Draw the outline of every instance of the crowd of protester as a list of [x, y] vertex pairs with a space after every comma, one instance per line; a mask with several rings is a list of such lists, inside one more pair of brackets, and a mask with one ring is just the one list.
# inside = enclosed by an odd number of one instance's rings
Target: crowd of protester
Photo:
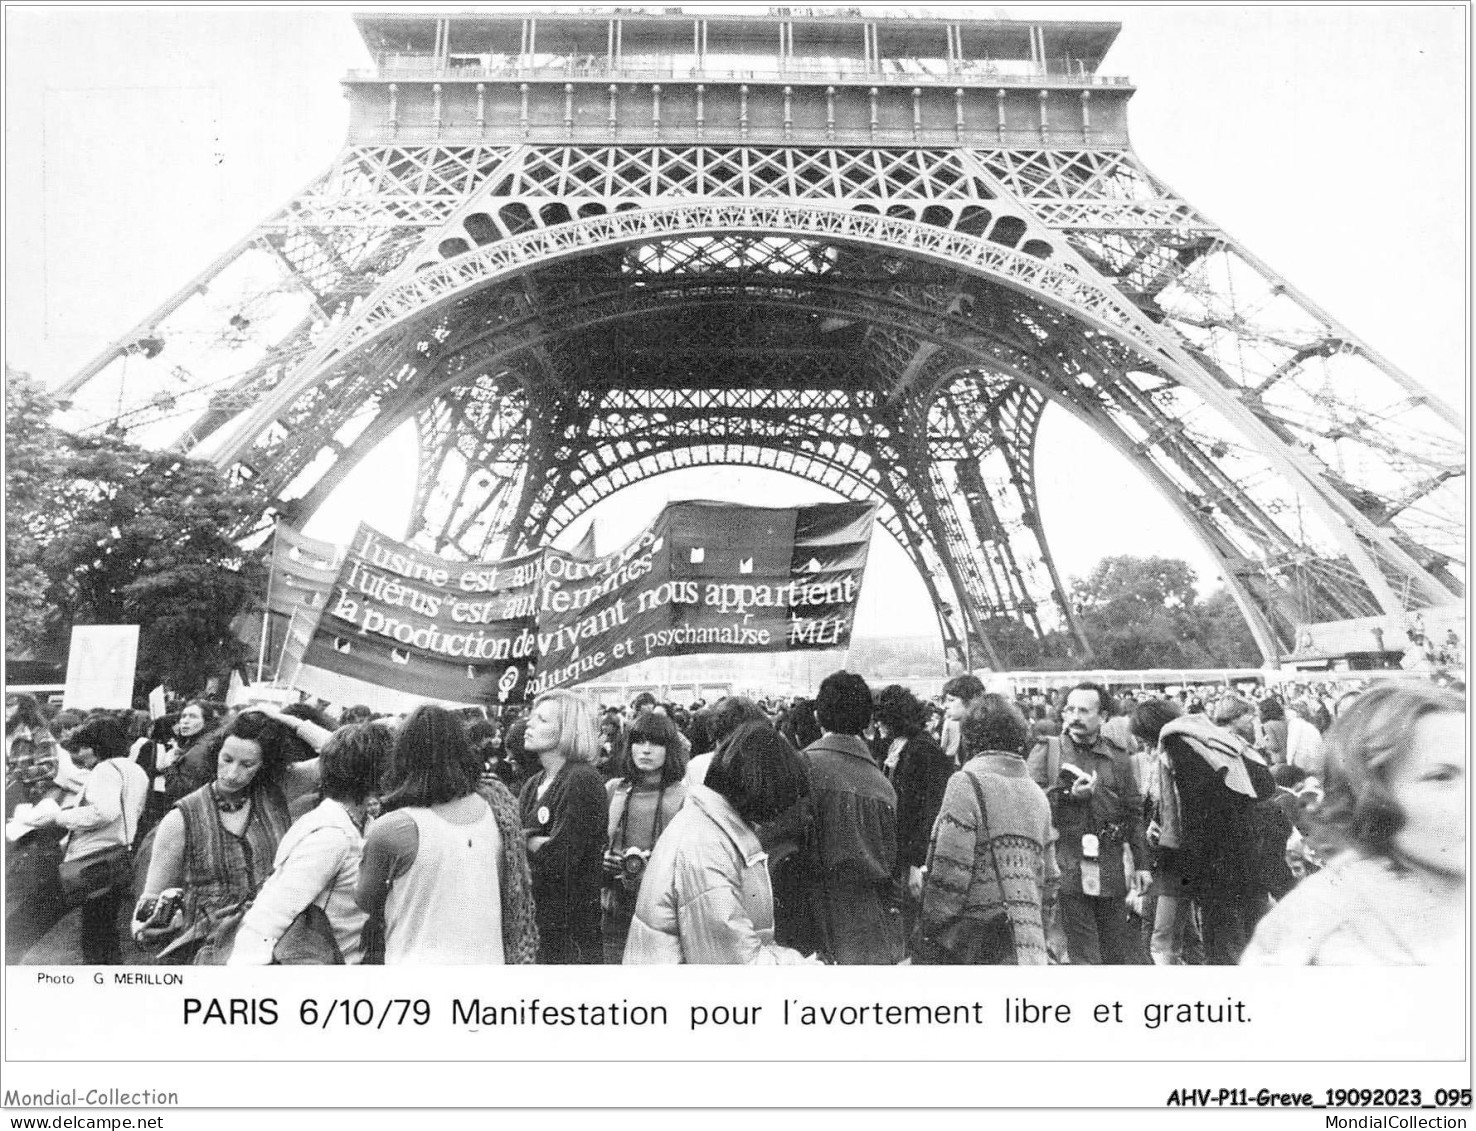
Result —
[[6, 962], [56, 951], [56, 932], [75, 931], [70, 951], [86, 963], [611, 964], [663, 963], [1014, 964], [1428, 964], [1460, 961], [1465, 870], [1464, 692], [1413, 679], [1374, 684], [1112, 689], [1096, 684], [1000, 695], [969, 674], [949, 679], [936, 701], [841, 670], [823, 680], [812, 698], [737, 695], [679, 705], [646, 692], [627, 705], [603, 708], [577, 691], [550, 691], [525, 708], [454, 711], [427, 703], [400, 717], [351, 706], [335, 717], [309, 704], [236, 708], [194, 699], [159, 720], [142, 711], [48, 712], [26, 694], [7, 699]]

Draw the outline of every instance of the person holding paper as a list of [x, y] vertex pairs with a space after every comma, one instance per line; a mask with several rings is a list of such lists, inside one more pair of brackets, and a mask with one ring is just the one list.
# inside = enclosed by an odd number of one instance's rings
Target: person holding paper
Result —
[[1112, 712], [1111, 695], [1097, 683], [1081, 683], [1068, 693], [1063, 716], [1065, 724], [1063, 736], [1036, 747], [1029, 760], [1032, 777], [1051, 783], [1047, 792], [1059, 837], [1057, 849], [1063, 876], [1058, 904], [1071, 964], [1146, 964], [1146, 957], [1131, 923], [1125, 901], [1129, 889], [1123, 862], [1124, 844], [1131, 850], [1134, 871], [1131, 888], [1141, 894], [1151, 881], [1140, 793], [1127, 751], [1103, 734], [1102, 725]]
[[[84, 860], [93, 855], [130, 848], [148, 789], [147, 776], [129, 759], [127, 732], [116, 719], [100, 714], [89, 719], [68, 734], [67, 745], [76, 765], [92, 771], [77, 803], [43, 817], [41, 822], [63, 828], [69, 832], [63, 865]], [[86, 899], [81, 908], [80, 939], [84, 962], [99, 965], [115, 965], [122, 961], [117, 924], [119, 908], [128, 888], [130, 876], [127, 854], [122, 855], [114, 884]]]
[[22, 693], [7, 696], [5, 816], [9, 821], [19, 804], [36, 802], [54, 791], [59, 762], [56, 742], [37, 701], [32, 695]]
[[1422, 682], [1377, 684], [1351, 703], [1323, 736], [1326, 771], [1322, 800], [1310, 814], [1320, 833], [1336, 850], [1322, 870], [1306, 878], [1263, 917], [1241, 959], [1241, 965], [1461, 965], [1464, 961], [1466, 854], [1465, 806], [1467, 790], [1464, 698]]
[[91, 771], [77, 768], [56, 741], [36, 698], [26, 693], [7, 695], [6, 746], [5, 961], [15, 965], [66, 913], [57, 871], [63, 855], [64, 830], [54, 824], [43, 825], [34, 819], [73, 802], [83, 789]]

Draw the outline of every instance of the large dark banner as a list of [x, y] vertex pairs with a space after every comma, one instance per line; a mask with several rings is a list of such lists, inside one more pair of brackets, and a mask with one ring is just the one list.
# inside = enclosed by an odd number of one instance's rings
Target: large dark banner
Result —
[[684, 654], [829, 649], [848, 645], [877, 505], [863, 502], [766, 509], [711, 501], [671, 503], [645, 531], [616, 553], [589, 559], [550, 548], [497, 562], [453, 562], [415, 550], [361, 525], [343, 562], [303, 663], [408, 692], [459, 701], [508, 702], [592, 679], [648, 658]]
[[302, 657], [303, 664], [415, 694], [461, 702], [509, 702], [523, 697], [537, 652], [533, 615], [545, 551], [491, 563], [449, 561], [390, 539], [361, 523], [339, 568], [326, 605]]

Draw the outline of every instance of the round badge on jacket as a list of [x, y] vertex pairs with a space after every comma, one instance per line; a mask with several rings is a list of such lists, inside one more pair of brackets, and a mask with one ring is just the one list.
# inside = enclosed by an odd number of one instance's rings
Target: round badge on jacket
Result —
[[540, 806], [536, 813], [536, 819], [540, 825], [547, 825], [551, 817], [550, 809], [546, 806]]

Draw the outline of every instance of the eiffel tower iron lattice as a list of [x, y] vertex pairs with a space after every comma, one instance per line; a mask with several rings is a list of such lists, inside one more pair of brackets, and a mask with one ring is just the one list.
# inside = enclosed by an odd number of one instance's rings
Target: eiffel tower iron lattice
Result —
[[682, 467], [753, 464], [803, 477], [849, 498], [880, 498], [880, 520], [920, 569], [950, 655], [1002, 668], [1035, 665], [1046, 634], [1063, 629], [1091, 657], [1050, 549], [1037, 498], [1036, 442], [1044, 409], [1055, 404], [1101, 436], [1156, 486], [1220, 568], [1267, 660], [1292, 651], [1295, 624], [1454, 604], [1463, 599], [1462, 420], [1148, 171], [1129, 145], [1125, 108], [1134, 88], [1097, 70], [1118, 29], [1113, 23], [563, 12], [441, 15], [426, 12], [355, 17], [377, 66], [349, 75], [349, 141], [330, 168], [68, 382], [77, 422], [212, 459], [260, 494], [262, 519], [307, 520], [362, 459], [408, 422], [419, 440], [411, 541], [455, 557], [506, 554], [551, 538], [623, 486]]

